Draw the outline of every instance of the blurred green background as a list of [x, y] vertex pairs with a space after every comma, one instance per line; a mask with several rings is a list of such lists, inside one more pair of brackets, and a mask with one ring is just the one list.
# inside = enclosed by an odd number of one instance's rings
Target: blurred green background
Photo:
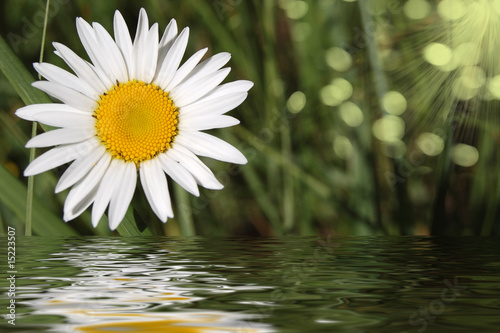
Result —
[[[57, 41], [68, 46], [81, 56], [88, 59], [76, 33], [75, 18], [79, 16], [90, 22], [97, 21], [111, 32], [114, 10], [119, 9], [134, 34], [140, 7], [145, 7], [151, 23], [158, 22], [163, 30], [172, 17], [176, 19], [180, 29], [188, 25], [191, 30], [186, 57], [201, 48], [209, 46], [209, 55], [224, 51], [232, 53], [230, 80], [247, 79], [255, 83], [246, 101], [230, 113], [242, 121], [239, 126], [214, 132], [240, 149], [250, 161], [247, 165], [237, 166], [204, 159], [225, 187], [222, 191], [201, 190], [200, 198], [192, 197], [170, 182], [175, 218], [163, 225], [154, 217], [139, 187], [133, 200], [134, 214], [141, 230], [144, 220], [156, 234], [220, 236], [245, 235], [309, 235], [324, 234], [347, 235], [489, 235], [500, 233], [499, 215], [498, 156], [499, 127], [494, 77], [498, 66], [487, 66], [487, 51], [472, 65], [466, 63], [473, 55], [473, 50], [460, 52], [457, 43], [466, 44], [469, 37], [456, 38], [471, 1], [461, 1], [467, 9], [456, 19], [456, 7], [445, 1], [407, 0], [344, 1], [340, 0], [279, 0], [93, 1], [51, 0], [44, 56], [44, 61], [69, 69], [53, 52], [52, 42]], [[23, 147], [31, 134], [31, 124], [15, 117], [14, 112], [24, 104], [6, 77], [0, 74], [0, 220], [3, 233], [9, 225], [23, 230], [26, 200], [26, 180], [21, 174], [28, 163], [29, 151]], [[36, 80], [32, 64], [39, 60], [45, 1], [3, 0], [1, 6], [0, 34]], [[62, 205], [68, 192], [53, 194], [57, 180], [65, 166], [35, 177], [33, 234], [52, 234], [111, 235], [106, 222], [102, 220], [97, 229], [91, 227], [89, 210], [77, 219], [65, 224], [62, 220]], [[495, 51], [494, 45], [486, 45], [486, 50]]]

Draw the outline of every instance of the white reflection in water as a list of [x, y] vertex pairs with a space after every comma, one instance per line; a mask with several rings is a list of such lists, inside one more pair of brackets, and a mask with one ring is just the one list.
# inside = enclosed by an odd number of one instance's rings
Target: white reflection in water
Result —
[[[34, 277], [30, 279], [57, 282], [58, 287], [51, 287], [35, 294], [23, 293], [22, 298], [31, 299], [22, 302], [33, 309], [31, 315], [51, 315], [64, 316], [66, 324], [56, 324], [54, 328], [56, 332], [242, 332], [273, 332], [270, 326], [258, 322], [261, 316], [244, 314], [233, 312], [196, 309], [196, 303], [206, 299], [195, 295], [200, 292], [211, 295], [246, 290], [265, 290], [270, 287], [231, 284], [226, 277], [212, 270], [208, 272], [200, 259], [194, 262], [178, 257], [169, 249], [155, 249], [154, 253], [130, 254], [135, 248], [123, 244], [117, 245], [114, 240], [107, 239], [107, 244], [100, 244], [97, 250], [95, 244], [82, 244], [63, 252], [53, 253], [51, 258], [40, 261], [61, 267], [65, 265], [80, 269], [74, 277]], [[221, 270], [230, 270], [238, 267], [211, 264], [210, 267], [218, 266]], [[50, 268], [42, 271], [50, 274]]]

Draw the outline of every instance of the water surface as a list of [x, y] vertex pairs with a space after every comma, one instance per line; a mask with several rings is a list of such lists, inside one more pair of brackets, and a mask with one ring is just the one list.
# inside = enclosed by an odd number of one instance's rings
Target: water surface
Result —
[[[279, 332], [497, 332], [500, 321], [500, 238], [435, 238], [401, 237], [315, 238], [117, 238], [61, 238], [21, 237], [16, 240], [15, 288], [16, 326], [9, 325], [7, 316], [0, 323], [0, 332]], [[4, 291], [9, 289], [6, 242], [2, 241], [0, 252], [0, 286]], [[1, 301], [0, 314], [5, 317], [9, 299], [5, 293]]]

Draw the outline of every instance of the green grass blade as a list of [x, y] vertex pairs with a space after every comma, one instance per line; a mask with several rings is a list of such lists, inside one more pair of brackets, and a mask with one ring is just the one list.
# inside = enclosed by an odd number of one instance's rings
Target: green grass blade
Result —
[[248, 184], [249, 188], [262, 211], [268, 219], [273, 231], [273, 236], [281, 236], [283, 233], [279, 213], [276, 206], [268, 199], [267, 189], [264, 184], [259, 177], [257, 172], [253, 165], [245, 165], [242, 169], [242, 174]]
[[175, 197], [177, 204], [177, 211], [176, 213], [182, 236], [193, 236], [197, 234], [194, 227], [193, 216], [191, 206], [189, 202], [189, 194], [179, 185], [175, 182], [173, 182]]
[[[0, 69], [7, 78], [25, 104], [46, 103], [51, 102], [49, 98], [42, 92], [32, 87], [31, 84], [34, 80], [28, 71], [23, 65], [20, 60], [16, 57], [3, 38], [0, 35]], [[31, 176], [28, 183], [27, 199], [25, 217], [26, 215], [26, 235], [31, 235], [32, 223], [31, 214], [32, 216], [33, 188], [33, 179]], [[34, 149], [32, 149], [30, 153], [30, 163], [34, 158]], [[36, 133], [36, 123], [34, 123], [32, 133]], [[44, 127], [45, 131], [51, 128], [49, 127]]]
[[331, 194], [330, 188], [321, 181], [308, 173], [295, 164], [294, 162], [288, 159], [276, 150], [268, 145], [263, 144], [261, 140], [253, 133], [241, 126], [234, 128], [234, 133], [238, 135], [242, 139], [252, 146], [261, 154], [262, 154], [272, 162], [285, 168], [306, 185], [313, 191], [323, 198], [328, 198]]
[[132, 206], [129, 206], [126, 214], [123, 220], [117, 228], [117, 232], [122, 236], [154, 236], [150, 229], [144, 225], [145, 228], [141, 231], [138, 224], [135, 220], [134, 216], [134, 212]]
[[[28, 177], [26, 207], [26, 215], [25, 236], [32, 236], [32, 224], [33, 206], [34, 184], [34, 175]], [[29, 165], [35, 159], [36, 151], [34, 147], [29, 150]], [[37, 132], [37, 122], [32, 122], [32, 129], [31, 138], [35, 137]]]
[[[2, 165], [0, 165], [0, 200], [12, 213], [18, 217], [20, 221], [24, 221], [24, 217], [26, 206], [26, 197], [27, 193], [25, 185], [13, 175]], [[44, 205], [34, 198], [33, 203], [34, 211], [36, 212], [33, 216], [33, 232], [35, 235], [48, 236], [67, 236], [78, 235], [71, 227], [66, 224], [56, 215], [44, 207]], [[15, 226], [18, 227], [25, 227], [23, 226]]]
[[0, 35], [0, 69], [7, 78], [25, 104], [46, 103], [50, 103], [51, 101], [43, 92], [31, 86], [31, 84], [34, 80], [32, 76], [6, 43], [4, 39]]
[[216, 1], [212, 2], [201, 0], [189, 0], [193, 8], [195, 8], [200, 17], [205, 23], [206, 28], [213, 36], [217, 36], [217, 42], [220, 43], [221, 49], [231, 53], [233, 63], [238, 66], [239, 69], [245, 72], [246, 76], [256, 82], [258, 70], [252, 61], [249, 59], [248, 54], [243, 51], [233, 35], [227, 28], [226, 23], [219, 15], [224, 14], [224, 6], [223, 1]]
[[[32, 222], [33, 206], [34, 184], [34, 176], [28, 176], [27, 196], [26, 215], [25, 236], [32, 236]], [[48, 14], [50, 5], [50, 0], [47, 0], [46, 4], [44, 20], [40, 53], [39, 62], [43, 62], [43, 57], [48, 18]], [[35, 158], [36, 151], [35, 147], [30, 149], [29, 161], [30, 165]], [[37, 122], [32, 122], [32, 131], [31, 138], [35, 137], [37, 133]], [[37, 79], [41, 79], [41, 75], [39, 74]]]

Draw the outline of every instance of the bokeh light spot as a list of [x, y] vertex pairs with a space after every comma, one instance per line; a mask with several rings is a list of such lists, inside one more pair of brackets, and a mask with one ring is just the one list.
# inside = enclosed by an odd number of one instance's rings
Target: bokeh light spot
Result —
[[351, 157], [353, 153], [353, 148], [352, 144], [348, 138], [344, 136], [339, 135], [335, 137], [333, 144], [333, 149], [336, 155], [345, 160]]
[[500, 75], [497, 75], [495, 76], [489, 80], [488, 85], [488, 90], [494, 98], [499, 99], [500, 99]]
[[389, 113], [393, 115], [399, 115], [403, 114], [406, 110], [407, 106], [407, 102], [404, 96], [400, 93], [396, 91], [390, 91], [384, 95], [382, 102], [383, 108]]
[[320, 90], [320, 98], [323, 104], [330, 106], [338, 106], [344, 101], [350, 98], [353, 92], [353, 88], [350, 82], [342, 78], [336, 78], [328, 85], [324, 87]]
[[439, 136], [433, 133], [427, 132], [420, 134], [416, 141], [417, 147], [425, 154], [429, 156], [437, 156], [443, 151], [444, 147], [444, 143], [443, 139]]
[[355, 104], [355, 103], [347, 101], [349, 102], [345, 102], [339, 106], [339, 113], [341, 118], [348, 126], [352, 127], [356, 127], [362, 124], [364, 117], [362, 110]]
[[329, 49], [326, 53], [326, 61], [329, 66], [335, 70], [341, 72], [348, 70], [352, 65], [352, 57], [348, 52], [341, 48], [337, 47], [334, 47]]
[[382, 118], [375, 121], [372, 129], [374, 134], [376, 138], [382, 141], [392, 141], [403, 138], [405, 131], [405, 125], [404, 121], [400, 117], [392, 115], [387, 115]]
[[350, 98], [352, 95], [353, 91], [353, 87], [351, 83], [345, 79], [341, 78], [337, 78], [333, 80], [332, 80], [331, 84], [334, 88], [338, 98], [342, 100], [346, 100]]
[[288, 17], [291, 19], [297, 20], [300, 19], [306, 15], [308, 11], [309, 6], [307, 2], [298, 0], [290, 0], [285, 3], [285, 8], [284, 8], [286, 12]]
[[322, 103], [328, 106], [336, 106], [340, 105], [343, 101], [336, 96], [336, 89], [335, 87], [331, 85], [327, 85], [321, 89], [319, 93], [320, 99]]
[[453, 54], [451, 49], [447, 46], [443, 44], [439, 43], [432, 43], [425, 47], [424, 52], [424, 58], [431, 64], [437, 66], [443, 66], [449, 63], [452, 59]]
[[405, 3], [403, 10], [406, 16], [411, 19], [416, 20], [422, 19], [428, 16], [431, 11], [431, 6], [427, 1], [423, 0], [409, 0], [409, 1]]
[[295, 91], [289, 98], [287, 102], [287, 106], [290, 112], [293, 113], [299, 113], [304, 107], [306, 103], [306, 96], [303, 92], [299, 91]]
[[466, 167], [470, 167], [476, 164], [479, 158], [478, 150], [474, 147], [466, 144], [456, 144], [451, 150], [451, 158], [454, 163], [461, 166]]

